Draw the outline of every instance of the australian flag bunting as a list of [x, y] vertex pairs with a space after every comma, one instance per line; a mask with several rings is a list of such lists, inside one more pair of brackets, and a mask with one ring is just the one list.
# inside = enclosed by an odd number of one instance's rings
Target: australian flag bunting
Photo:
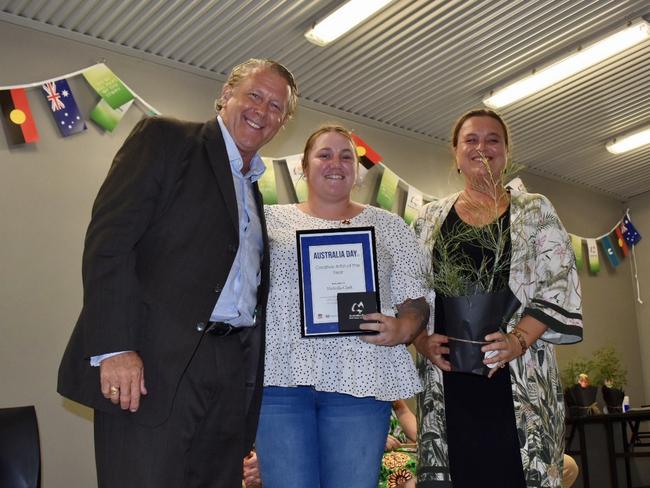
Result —
[[627, 213], [623, 218], [620, 228], [622, 232], [623, 237], [629, 246], [633, 246], [637, 244], [641, 240], [641, 236], [632, 223]]
[[55, 81], [49, 81], [42, 85], [42, 88], [50, 109], [62, 136], [66, 137], [79, 132], [86, 130], [86, 125], [84, 120], [81, 115], [70, 88], [66, 79], [62, 79]]

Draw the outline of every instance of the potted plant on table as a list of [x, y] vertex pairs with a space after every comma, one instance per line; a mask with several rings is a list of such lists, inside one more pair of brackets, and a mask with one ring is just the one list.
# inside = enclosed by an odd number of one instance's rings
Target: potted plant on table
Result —
[[623, 388], [626, 384], [626, 378], [627, 372], [622, 363], [616, 349], [611, 346], [607, 346], [601, 348], [594, 352], [592, 361], [595, 373], [594, 378], [594, 383], [600, 386], [607, 409], [607, 413], [622, 413], [622, 404], [625, 394]]
[[571, 417], [582, 417], [601, 413], [596, 401], [597, 391], [597, 387], [592, 385], [589, 376], [594, 370], [594, 366], [593, 361], [580, 357], [571, 360], [562, 371], [562, 380], [565, 387], [565, 400], [568, 407], [568, 412]]

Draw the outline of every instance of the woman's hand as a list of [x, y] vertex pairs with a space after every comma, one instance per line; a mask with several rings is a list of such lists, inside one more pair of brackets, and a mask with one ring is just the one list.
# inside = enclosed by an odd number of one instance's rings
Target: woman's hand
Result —
[[497, 351], [483, 361], [487, 366], [495, 365], [487, 376], [490, 377], [496, 373], [497, 369], [505, 367], [510, 361], [524, 354], [526, 349], [539, 339], [547, 329], [547, 326], [543, 323], [529, 315], [524, 315], [516, 326], [516, 333], [522, 338], [520, 339], [512, 333], [505, 334], [499, 331], [485, 336], [485, 340], [492, 342], [482, 347], [482, 352]]
[[501, 331], [485, 335], [485, 340], [491, 342], [481, 348], [482, 352], [494, 351], [489, 354], [483, 362], [491, 368], [487, 378], [492, 377], [500, 368], [504, 368], [511, 360], [521, 356], [523, 352], [520, 344], [516, 337], [511, 334], [505, 334]]
[[448, 343], [448, 336], [433, 333], [430, 337], [425, 330], [414, 340], [414, 345], [419, 353], [426, 357], [430, 361], [439, 368], [444, 371], [451, 371], [451, 364], [442, 356], [449, 354], [449, 348], [444, 345]]
[[395, 437], [389, 434], [386, 441], [385, 446], [385, 450], [386, 452], [391, 451], [397, 449], [402, 445], [400, 441]]
[[412, 320], [405, 318], [397, 318], [379, 313], [363, 314], [363, 319], [369, 321], [360, 324], [360, 330], [368, 330], [377, 331], [379, 334], [362, 336], [361, 339], [368, 343], [384, 346], [392, 346], [400, 344], [407, 344], [411, 342], [413, 337], [420, 329], [420, 325]]
[[397, 306], [398, 317], [393, 317], [378, 313], [364, 314], [362, 319], [375, 322], [368, 322], [360, 324], [361, 330], [373, 330], [379, 333], [375, 335], [363, 336], [361, 339], [368, 343], [385, 346], [393, 346], [399, 344], [410, 344], [426, 325], [429, 319], [430, 310], [429, 306], [423, 296], [416, 299], [407, 299], [401, 304]]

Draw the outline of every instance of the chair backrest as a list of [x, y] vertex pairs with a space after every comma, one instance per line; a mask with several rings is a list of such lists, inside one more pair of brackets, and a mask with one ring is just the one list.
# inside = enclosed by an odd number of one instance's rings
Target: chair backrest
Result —
[[32, 405], [27, 407], [0, 408], [0, 487], [7, 488], [38, 488], [40, 484], [40, 448], [38, 427], [35, 409]]

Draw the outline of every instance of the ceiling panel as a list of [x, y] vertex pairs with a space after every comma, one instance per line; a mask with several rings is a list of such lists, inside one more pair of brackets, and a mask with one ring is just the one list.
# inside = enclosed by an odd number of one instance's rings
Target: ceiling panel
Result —
[[[298, 78], [302, 100], [311, 106], [425, 140], [448, 144], [451, 124], [464, 110], [482, 106], [482, 98], [492, 89], [641, 16], [650, 19], [648, 0], [484, 0], [396, 0], [353, 32], [324, 48], [308, 43], [303, 34], [312, 24], [342, 2], [338, 1], [294, 0], [256, 1], [215, 0], [0, 0], [0, 19], [144, 56], [223, 80], [232, 66], [249, 57], [271, 57], [285, 63]], [[516, 159], [534, 173], [584, 186], [624, 200], [650, 190], [650, 148], [616, 156], [605, 151], [604, 144], [613, 136], [650, 123], [650, 42], [645, 43], [564, 82], [502, 110], [512, 129]]]

